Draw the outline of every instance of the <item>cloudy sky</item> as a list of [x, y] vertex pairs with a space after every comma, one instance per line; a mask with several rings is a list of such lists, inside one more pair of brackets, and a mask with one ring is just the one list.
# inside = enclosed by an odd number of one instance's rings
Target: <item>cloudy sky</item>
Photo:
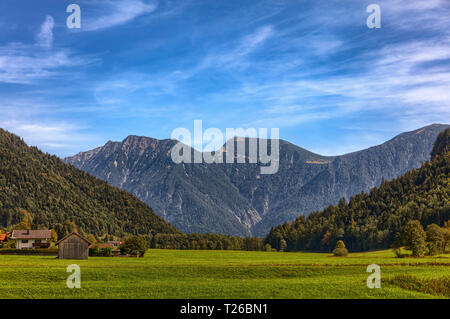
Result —
[[[332, 155], [354, 151], [381, 143], [401, 132], [434, 123], [450, 123], [450, 1], [446, 0], [288, 0], [284, 1], [202, 0], [113, 0], [80, 1], [70, 0], [17, 0], [0, 2], [0, 126], [21, 136], [29, 143], [51, 153], [66, 156], [102, 145], [109, 140], [121, 140], [131, 134], [167, 139], [176, 127], [193, 128], [193, 120], [202, 119], [204, 128], [273, 127], [280, 129], [280, 138], [321, 154]], [[381, 5], [382, 29], [368, 29], [366, 7], [373, 3]], [[81, 29], [68, 29], [66, 7], [73, 2], [81, 6]]]

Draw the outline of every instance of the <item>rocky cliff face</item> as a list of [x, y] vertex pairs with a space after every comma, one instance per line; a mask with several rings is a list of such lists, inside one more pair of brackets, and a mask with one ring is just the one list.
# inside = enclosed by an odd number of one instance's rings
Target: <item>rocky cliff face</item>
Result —
[[171, 159], [171, 150], [177, 141], [169, 140], [158, 140], [145, 137], [129, 136], [122, 142], [109, 142], [102, 147], [65, 159], [66, 162], [131, 193], [150, 205], [155, 211], [179, 229], [186, 232], [219, 233], [238, 235], [265, 235], [271, 227], [336, 203], [343, 197], [348, 198], [360, 192], [364, 192], [381, 183], [382, 179], [391, 179], [420, 166], [421, 162], [429, 159], [433, 144], [438, 134], [450, 126], [436, 124], [411, 132], [403, 133], [381, 145], [357, 152], [335, 157], [327, 157], [312, 153], [285, 141], [280, 141], [280, 167], [277, 174], [261, 176], [259, 164], [174, 164]]

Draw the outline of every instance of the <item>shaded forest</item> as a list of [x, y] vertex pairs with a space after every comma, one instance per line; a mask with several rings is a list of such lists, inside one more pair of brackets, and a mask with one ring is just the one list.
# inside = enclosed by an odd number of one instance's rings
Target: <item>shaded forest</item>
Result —
[[431, 160], [422, 164], [420, 168], [411, 171], [391, 181], [383, 181], [380, 187], [372, 189], [369, 193], [362, 193], [352, 197], [348, 202], [342, 198], [337, 205], [329, 207], [322, 211], [312, 213], [307, 217], [301, 216], [292, 222], [273, 227], [264, 240], [264, 244], [269, 244], [278, 250], [285, 248], [288, 251], [308, 250], [317, 251], [332, 251], [338, 241], [343, 240], [350, 251], [361, 251], [390, 248], [398, 235], [403, 232], [408, 222], [412, 220], [418, 220], [424, 228], [431, 224], [443, 225], [445, 221], [450, 220], [450, 180], [449, 176], [450, 166], [450, 130], [446, 129], [438, 137], [433, 147]]

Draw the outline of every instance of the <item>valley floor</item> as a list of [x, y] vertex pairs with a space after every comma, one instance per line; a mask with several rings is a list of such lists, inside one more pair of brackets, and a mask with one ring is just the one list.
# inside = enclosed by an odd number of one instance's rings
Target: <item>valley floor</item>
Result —
[[[0, 298], [188, 298], [445, 298], [449, 298], [450, 255], [421, 258], [395, 258], [392, 250], [351, 254], [347, 257], [334, 257], [330, 254], [230, 251], [149, 250], [143, 258], [125, 258], [91, 257], [87, 260], [59, 260], [54, 257], [28, 256], [0, 256]], [[366, 271], [368, 264], [377, 264], [381, 267], [382, 287], [378, 289], [367, 289], [366, 280], [369, 275]], [[78, 264], [81, 269], [81, 289], [69, 289], [66, 285], [66, 278], [71, 274], [66, 272], [66, 267], [71, 264]]]

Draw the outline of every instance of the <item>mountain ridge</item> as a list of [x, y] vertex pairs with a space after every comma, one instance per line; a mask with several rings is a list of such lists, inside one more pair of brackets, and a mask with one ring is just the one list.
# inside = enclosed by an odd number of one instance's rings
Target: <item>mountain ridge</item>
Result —
[[433, 124], [416, 130], [402, 133], [379, 145], [363, 150], [337, 156], [322, 156], [280, 139], [280, 168], [278, 173], [273, 175], [260, 175], [259, 170], [260, 164], [174, 164], [170, 157], [170, 150], [177, 141], [168, 139], [160, 140], [140, 136], [130, 135], [121, 142], [108, 142], [102, 147], [66, 158], [65, 162], [73, 165], [120, 188], [128, 191], [150, 205], [163, 217], [181, 230], [187, 232], [209, 233], [213, 232], [244, 236], [255, 235], [264, 236], [271, 227], [336, 203], [343, 197], [348, 198], [360, 192], [366, 192], [380, 184], [383, 179], [392, 179], [412, 169], [420, 166], [421, 162], [428, 160], [435, 137], [449, 125]]

